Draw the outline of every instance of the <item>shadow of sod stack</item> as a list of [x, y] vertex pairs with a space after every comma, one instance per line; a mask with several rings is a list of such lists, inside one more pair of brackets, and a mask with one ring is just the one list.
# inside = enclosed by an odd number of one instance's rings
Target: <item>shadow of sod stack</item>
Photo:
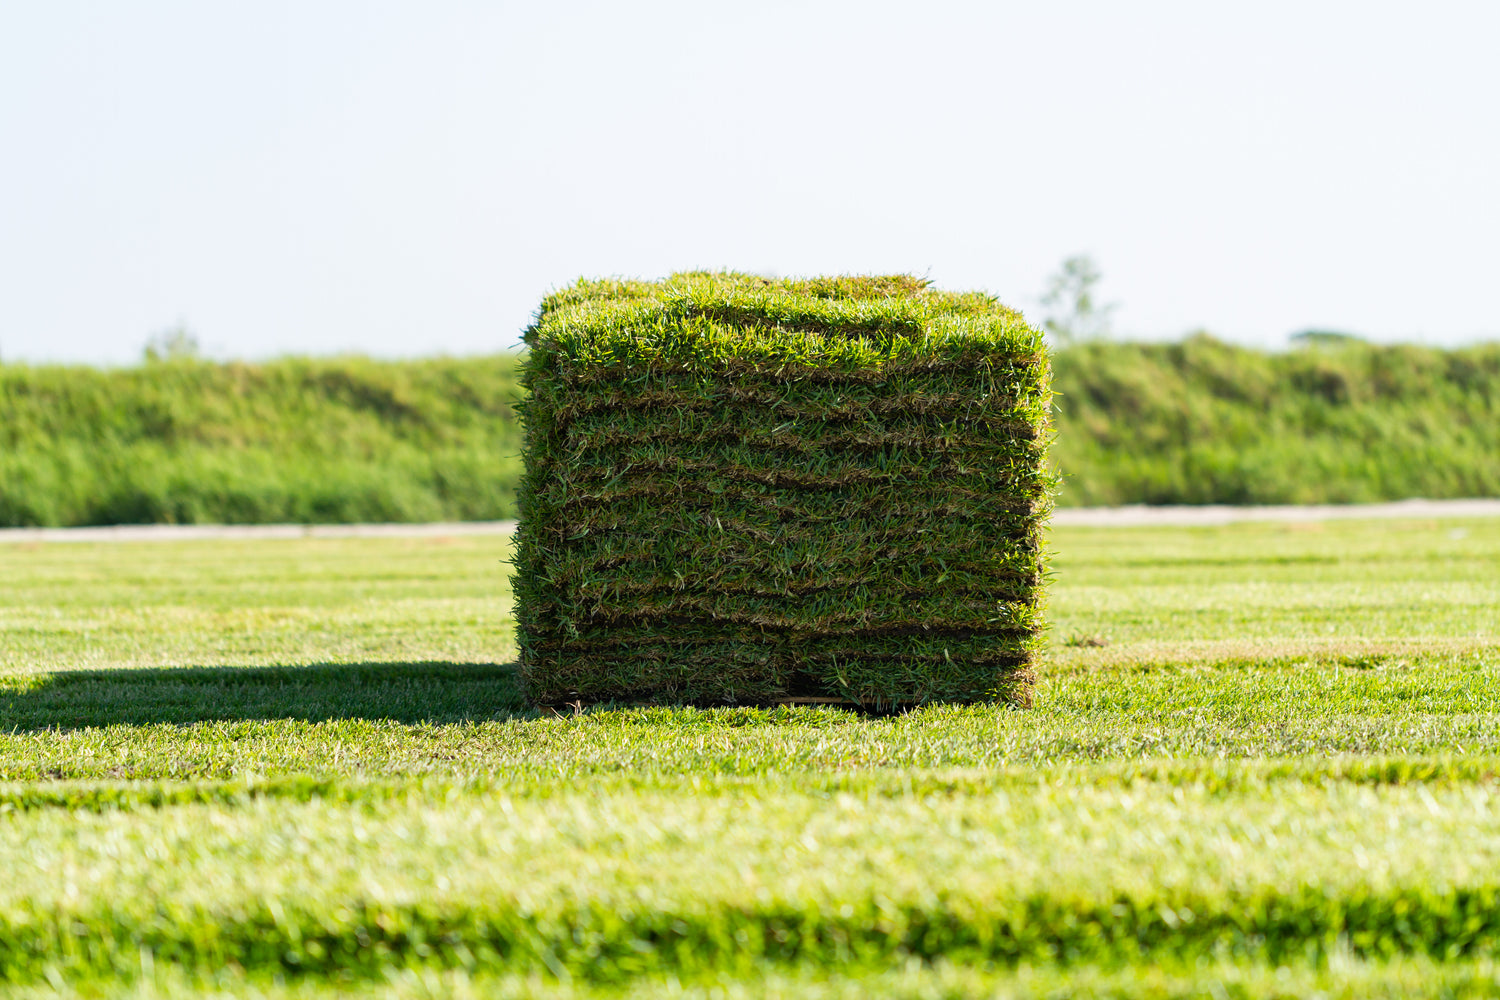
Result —
[[943, 293], [907, 276], [774, 280], [739, 274], [690, 273], [659, 282], [585, 281], [547, 297], [527, 335], [524, 476], [520, 489], [515, 586], [522, 680], [534, 704], [622, 700], [708, 704], [838, 700], [878, 710], [934, 701], [1031, 701], [1033, 653], [1042, 632], [1043, 536], [1053, 485], [1044, 467], [1050, 402], [1049, 365], [1040, 333], [987, 295]]

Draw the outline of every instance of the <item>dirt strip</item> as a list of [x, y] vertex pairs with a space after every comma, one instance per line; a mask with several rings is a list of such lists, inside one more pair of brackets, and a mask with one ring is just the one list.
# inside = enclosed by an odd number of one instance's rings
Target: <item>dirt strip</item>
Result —
[[1195, 506], [1150, 506], [1140, 505], [1098, 508], [1058, 508], [1052, 518], [1053, 525], [1111, 527], [1142, 526], [1182, 527], [1219, 525], [1245, 521], [1295, 522], [1354, 519], [1422, 519], [1487, 517], [1500, 516], [1500, 499], [1474, 499], [1440, 500], [1411, 499], [1386, 503], [1337, 505]]
[[[1283, 506], [1128, 506], [1108, 508], [1060, 508], [1053, 514], [1052, 523], [1061, 526], [1119, 527], [1140, 526], [1183, 527], [1219, 525], [1244, 521], [1302, 522], [1341, 519], [1414, 519], [1500, 517], [1500, 499], [1414, 500], [1374, 504]], [[60, 528], [0, 528], [0, 544], [34, 542], [171, 541], [210, 539], [275, 539], [377, 537], [449, 537], [463, 535], [507, 535], [514, 532], [516, 521], [497, 521], [400, 524], [258, 525], [130, 525]]]
[[128, 525], [63, 528], [0, 528], [0, 543], [31, 542], [179, 541], [213, 539], [273, 539], [383, 537], [449, 537], [463, 535], [507, 535], [514, 532], [516, 521], [421, 523], [341, 524], [301, 525], [293, 524], [253, 525]]

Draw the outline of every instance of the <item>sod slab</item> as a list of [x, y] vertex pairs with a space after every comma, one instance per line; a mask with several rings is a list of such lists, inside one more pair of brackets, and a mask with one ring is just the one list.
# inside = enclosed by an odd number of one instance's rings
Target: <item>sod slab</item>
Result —
[[981, 294], [941, 292], [910, 276], [776, 280], [738, 274], [688, 273], [657, 282], [582, 281], [547, 298], [528, 332], [521, 411], [526, 433], [514, 577], [522, 683], [534, 704], [625, 701], [724, 704], [830, 699], [879, 710], [940, 701], [1031, 703], [1034, 652], [1043, 635], [1044, 531], [1055, 485], [1043, 462], [1050, 437], [1050, 366], [1040, 333], [1014, 311]]

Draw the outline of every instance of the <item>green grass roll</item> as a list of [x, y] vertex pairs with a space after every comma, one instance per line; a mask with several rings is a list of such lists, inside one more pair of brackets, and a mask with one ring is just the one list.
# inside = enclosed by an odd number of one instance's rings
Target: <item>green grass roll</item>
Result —
[[1034, 652], [1043, 632], [1044, 530], [1055, 487], [1044, 461], [1050, 438], [1050, 365], [1040, 331], [985, 294], [941, 292], [908, 275], [781, 280], [729, 273], [686, 273], [659, 282], [583, 281], [546, 298], [526, 336], [523, 472], [514, 577], [523, 682], [533, 703], [644, 701], [716, 704], [831, 698], [878, 710], [937, 701], [1030, 703]]

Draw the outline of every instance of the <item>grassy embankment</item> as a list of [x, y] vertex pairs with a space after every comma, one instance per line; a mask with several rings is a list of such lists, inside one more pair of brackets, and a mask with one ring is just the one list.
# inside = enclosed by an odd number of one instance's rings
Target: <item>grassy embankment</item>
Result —
[[1055, 642], [1044, 655], [1036, 709], [933, 708], [885, 719], [832, 710], [613, 710], [534, 718], [515, 706], [504, 538], [5, 546], [0, 554], [0, 871], [0, 978], [38, 995], [94, 989], [173, 995], [210, 987], [272, 995], [807, 996], [1326, 996], [1500, 995], [1500, 521], [1244, 525], [1218, 529], [1056, 530]]
[[513, 491], [520, 473], [519, 432], [511, 409], [519, 394], [514, 355], [381, 363], [359, 358], [289, 359], [260, 364], [171, 361], [118, 370], [0, 365], [0, 525], [61, 525], [125, 523], [241, 523], [478, 520], [513, 516]]
[[1060, 504], [1081, 506], [1128, 503], [1339, 503], [1402, 499], [1500, 496], [1500, 342], [1448, 351], [1410, 346], [1376, 346], [1353, 340], [1274, 353], [1234, 347], [1200, 334], [1177, 344], [1088, 343], [1057, 353], [1054, 384], [1062, 394], [1054, 458], [1068, 479]]
[[[513, 517], [521, 441], [510, 405], [519, 395], [513, 355], [486, 358], [400, 362], [351, 359], [289, 360], [256, 365], [171, 362], [118, 370], [0, 366], [0, 525], [178, 522], [368, 521]], [[1450, 350], [1344, 344], [1270, 353], [1237, 348], [1201, 336], [1174, 345], [1084, 344], [1055, 356], [1059, 437], [1052, 456], [1067, 477], [1060, 504], [1337, 502], [1500, 495], [1500, 344]]]

